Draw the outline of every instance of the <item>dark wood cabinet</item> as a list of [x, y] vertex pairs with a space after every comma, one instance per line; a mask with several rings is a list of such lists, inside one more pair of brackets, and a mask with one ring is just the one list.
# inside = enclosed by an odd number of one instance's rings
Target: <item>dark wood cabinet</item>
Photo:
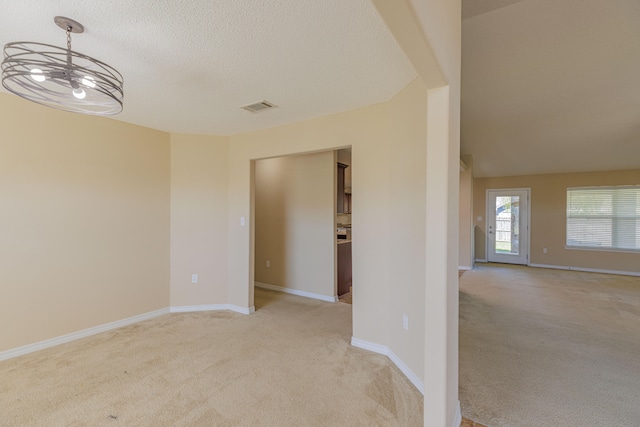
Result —
[[338, 297], [349, 292], [352, 285], [352, 245], [350, 241], [345, 243], [339, 243], [337, 246], [337, 260], [338, 266], [337, 270], [338, 282]]
[[341, 163], [337, 163], [337, 213], [346, 213], [345, 206], [345, 190], [344, 192], [345, 184], [345, 170], [349, 166]]

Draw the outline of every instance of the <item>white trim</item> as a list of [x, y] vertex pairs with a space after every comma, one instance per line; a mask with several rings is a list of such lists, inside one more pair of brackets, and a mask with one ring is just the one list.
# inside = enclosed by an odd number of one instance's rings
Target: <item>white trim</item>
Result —
[[473, 269], [473, 267], [467, 266], [459, 266], [458, 269], [459, 270], [469, 271]]
[[621, 189], [640, 189], [640, 185], [635, 185], [631, 184], [633, 185], [621, 185], [599, 186], [588, 186], [568, 187], [565, 189], [569, 190], [598, 190]]
[[170, 312], [173, 313], [202, 312], [200, 311], [219, 311], [228, 309], [226, 304], [213, 304], [209, 305], [205, 305], [183, 306], [174, 306], [170, 307]]
[[328, 302], [337, 302], [339, 297], [335, 296], [328, 296], [294, 289], [273, 285], [255, 281], [255, 286], [261, 288], [284, 293], [320, 300]]
[[589, 251], [604, 252], [627, 253], [640, 253], [640, 249], [632, 249], [616, 248], [598, 247], [576, 246], [570, 246], [565, 244], [564, 250], [569, 250]]
[[389, 348], [388, 356], [393, 363], [400, 369], [411, 382], [420, 392], [423, 396], [425, 392], [424, 384], [410, 368]]
[[351, 343], [352, 346], [360, 348], [380, 354], [387, 356], [401, 371], [420, 392], [424, 395], [424, 384], [402, 360], [390, 349], [386, 346], [370, 342], [353, 337], [352, 336]]
[[0, 352], [0, 361], [9, 359], [20, 356], [80, 339], [147, 320], [166, 314], [205, 311], [215, 311], [228, 310], [247, 315], [251, 314], [255, 312], [255, 307], [242, 307], [230, 304], [213, 304], [212, 305], [178, 306], [165, 308], [100, 325], [68, 334]]
[[353, 337], [352, 336], [351, 343], [352, 346], [367, 350], [379, 354], [388, 355], [389, 349], [388, 347], [378, 344], [370, 342]]
[[486, 263], [489, 262], [485, 259], [475, 259], [475, 262], [478, 263]]
[[161, 309], [116, 321], [100, 325], [68, 334], [15, 348], [0, 352], [0, 361], [28, 354], [34, 352], [94, 335], [147, 320], [170, 313], [168, 308]]
[[633, 276], [640, 277], [640, 272], [634, 272], [614, 270], [598, 269], [578, 267], [568, 266], [551, 265], [541, 264], [530, 264], [530, 267], [542, 268], [555, 269], [575, 271], [579, 271], [595, 273], [622, 275]]
[[172, 313], [201, 312], [204, 311], [223, 311], [227, 310], [236, 312], [247, 315], [251, 314], [255, 312], [255, 307], [242, 307], [230, 304], [212, 304], [208, 305], [182, 306], [172, 306], [169, 311]]
[[460, 401], [458, 401], [457, 404], [456, 413], [453, 420], [452, 427], [460, 427], [462, 422], [462, 418]]
[[230, 304], [227, 304], [227, 309], [231, 311], [237, 312], [241, 314], [249, 315], [255, 313], [255, 306], [247, 307], [243, 307]]

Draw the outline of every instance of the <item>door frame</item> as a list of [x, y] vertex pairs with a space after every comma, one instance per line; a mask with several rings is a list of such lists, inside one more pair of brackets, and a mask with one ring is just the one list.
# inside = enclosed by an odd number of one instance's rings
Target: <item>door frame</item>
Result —
[[531, 187], [526, 188], [496, 188], [486, 189], [485, 200], [485, 257], [487, 262], [489, 262], [489, 249], [488, 226], [489, 217], [494, 214], [492, 207], [489, 202], [489, 192], [499, 192], [522, 191], [527, 193], [527, 207], [526, 211], [527, 217], [527, 229], [525, 230], [526, 236], [526, 245], [521, 249], [526, 249], [526, 264], [518, 264], [529, 266], [531, 263], [530, 251], [531, 241]]

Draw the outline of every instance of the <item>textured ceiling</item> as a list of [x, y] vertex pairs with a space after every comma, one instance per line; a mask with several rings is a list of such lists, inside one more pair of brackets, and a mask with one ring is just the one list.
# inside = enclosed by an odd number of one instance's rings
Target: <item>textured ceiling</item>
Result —
[[[84, 23], [87, 32], [73, 37], [73, 49], [96, 57], [118, 68], [125, 77], [125, 111], [115, 119], [171, 132], [228, 135], [285, 124], [386, 101], [416, 77], [416, 73], [368, 0], [273, 0], [265, 3], [253, 0], [142, 0], [135, 2], [103, 2], [95, 0], [2, 0], [0, 19], [0, 45], [12, 41], [34, 41], [64, 46], [64, 33], [53, 24], [53, 15], [64, 15]], [[463, 0], [463, 20], [461, 152], [473, 155], [476, 177], [640, 168], [640, 1], [634, 0]], [[248, 113], [238, 107], [265, 99], [280, 107], [260, 114]]]
[[[63, 46], [66, 36], [53, 22], [53, 17], [61, 14], [83, 23], [86, 33], [73, 36], [73, 49], [104, 61], [118, 69], [125, 78], [125, 109], [116, 119], [170, 132], [227, 135], [290, 123], [389, 100], [418, 75], [368, 0], [272, 0], [267, 2], [251, 0], [147, 0], [110, 2], [94, 0], [2, 0], [0, 19], [0, 44], [16, 41], [33, 41]], [[267, 99], [280, 108], [257, 114], [246, 112], [240, 106]]]
[[[508, 6], [481, 12], [463, 21], [461, 153], [474, 155], [474, 172], [477, 177], [640, 168], [640, 1], [636, 0], [522, 0]], [[486, 3], [482, 0], [465, 0], [465, 2]], [[500, 3], [487, 0], [486, 5]]]

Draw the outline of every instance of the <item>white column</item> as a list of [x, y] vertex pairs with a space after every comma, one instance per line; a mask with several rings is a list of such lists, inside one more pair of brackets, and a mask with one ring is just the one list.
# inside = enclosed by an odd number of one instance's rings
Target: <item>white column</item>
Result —
[[428, 91], [427, 135], [427, 178], [426, 253], [425, 266], [426, 270], [425, 333], [425, 386], [424, 425], [431, 427], [446, 427], [459, 425], [458, 380], [458, 281], [457, 268], [458, 264], [459, 204], [459, 147], [455, 119], [452, 108], [457, 108], [457, 103], [451, 99], [451, 89], [447, 86]]

